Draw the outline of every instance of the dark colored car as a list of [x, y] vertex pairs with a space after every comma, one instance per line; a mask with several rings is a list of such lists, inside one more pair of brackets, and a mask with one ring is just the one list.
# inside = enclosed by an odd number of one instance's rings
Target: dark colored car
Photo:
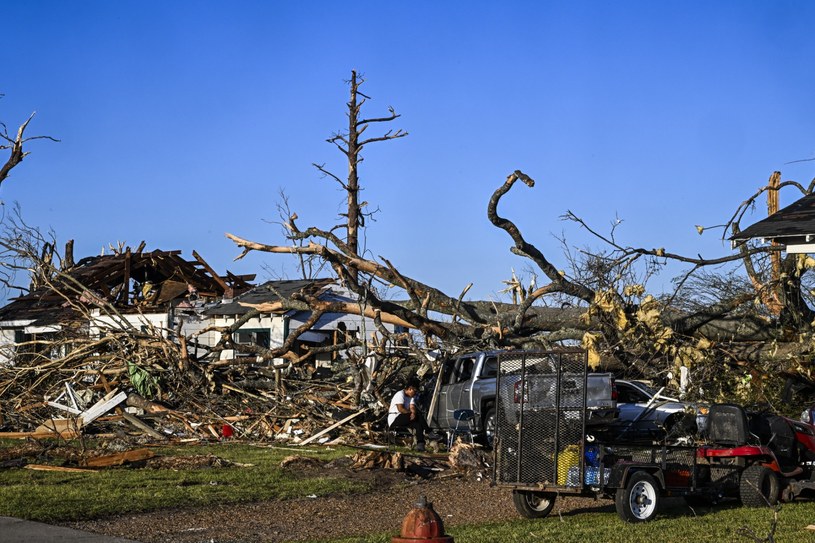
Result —
[[619, 439], [660, 439], [666, 436], [670, 438], [679, 438], [683, 436], [697, 434], [705, 429], [708, 410], [707, 406], [682, 401], [662, 395], [662, 388], [658, 391], [639, 381], [616, 380], [618, 416], [612, 428], [613, 435]]

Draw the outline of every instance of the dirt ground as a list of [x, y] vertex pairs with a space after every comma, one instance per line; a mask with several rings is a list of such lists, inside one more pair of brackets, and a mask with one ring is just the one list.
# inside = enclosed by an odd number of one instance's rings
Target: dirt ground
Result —
[[[403, 518], [421, 496], [426, 496], [442, 519], [445, 527], [519, 518], [513, 506], [508, 490], [491, 487], [487, 479], [477, 473], [458, 475], [446, 472], [426, 478], [412, 474], [386, 469], [353, 470], [346, 466], [305, 466], [291, 466], [313, 477], [315, 470], [323, 470], [327, 476], [344, 476], [368, 481], [373, 491], [360, 495], [327, 497], [169, 510], [140, 514], [128, 514], [102, 520], [77, 522], [65, 525], [74, 528], [131, 539], [145, 543], [173, 542], [192, 543], [301, 541], [388, 532], [398, 536]], [[552, 515], [613, 508], [610, 501], [594, 501], [590, 499], [563, 498], [558, 500]]]

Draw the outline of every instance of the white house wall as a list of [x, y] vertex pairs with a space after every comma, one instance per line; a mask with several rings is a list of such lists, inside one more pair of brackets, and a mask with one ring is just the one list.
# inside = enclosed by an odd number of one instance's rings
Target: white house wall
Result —
[[99, 337], [106, 330], [114, 329], [119, 330], [126, 329], [123, 319], [131, 326], [137, 330], [153, 327], [161, 331], [163, 337], [167, 337], [169, 331], [168, 322], [168, 316], [166, 313], [142, 314], [127, 314], [120, 316], [113, 317], [108, 315], [102, 315], [96, 312], [91, 317], [90, 327], [89, 332], [92, 337]]
[[11, 365], [16, 349], [15, 340], [15, 329], [4, 329], [0, 331], [0, 366], [6, 366]]
[[[274, 349], [282, 346], [285, 340], [284, 335], [284, 318], [279, 315], [267, 315], [252, 318], [241, 326], [240, 330], [268, 330], [270, 334], [270, 348]], [[189, 338], [190, 334], [186, 331], [194, 332], [210, 326], [219, 327], [227, 327], [233, 325], [241, 316], [215, 316], [196, 324], [186, 323], [181, 331]], [[220, 332], [207, 332], [198, 336], [199, 343], [213, 348], [221, 338]], [[235, 351], [230, 349], [222, 351], [220, 355], [220, 359], [231, 359], [235, 357]]]

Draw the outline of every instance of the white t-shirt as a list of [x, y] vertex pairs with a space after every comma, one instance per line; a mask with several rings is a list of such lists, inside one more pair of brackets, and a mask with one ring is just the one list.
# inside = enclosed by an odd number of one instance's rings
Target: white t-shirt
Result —
[[409, 410], [411, 405], [415, 402], [415, 396], [411, 398], [405, 394], [404, 390], [399, 390], [393, 397], [390, 404], [388, 415], [388, 425], [390, 426], [400, 413], [397, 407], [400, 404]]

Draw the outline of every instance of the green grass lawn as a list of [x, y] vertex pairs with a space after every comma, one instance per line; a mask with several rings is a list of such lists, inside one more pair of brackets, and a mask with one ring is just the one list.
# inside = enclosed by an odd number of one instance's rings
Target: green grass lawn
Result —
[[[0, 470], [0, 516], [11, 516], [53, 523], [96, 518], [125, 513], [150, 511], [167, 508], [294, 498], [335, 493], [354, 493], [369, 490], [364, 484], [341, 477], [304, 477], [279, 467], [281, 460], [295, 453], [327, 460], [349, 455], [353, 449], [311, 450], [273, 448], [236, 443], [158, 448], [155, 453], [170, 456], [212, 455], [253, 466], [207, 469], [159, 470], [129, 467], [112, 468], [81, 474], [9, 469]], [[511, 522], [449, 527], [447, 531], [459, 542], [475, 543], [510, 542], [606, 543], [679, 542], [702, 542], [721, 543], [766, 541], [773, 518], [773, 510], [743, 508], [734, 503], [698, 509], [696, 516], [678, 500], [671, 500], [654, 522], [636, 525], [624, 524], [612, 510], [592, 511], [558, 517], [557, 510], [548, 518], [540, 520], [519, 519]], [[815, 502], [798, 502], [782, 505], [774, 542], [815, 542], [815, 532], [806, 530], [806, 525], [815, 524]], [[396, 525], [392, 532], [331, 541], [335, 543], [388, 543], [398, 530]], [[610, 504], [609, 500], [596, 503], [587, 499], [586, 508]], [[753, 530], [758, 539], [739, 533], [745, 527]], [[0, 448], [12, 446], [20, 442], [0, 441]]]
[[[349, 449], [321, 450], [312, 454], [296, 450], [228, 443], [205, 446], [157, 448], [155, 452], [162, 455], [215, 455], [230, 461], [253, 465], [248, 467], [172, 470], [139, 469], [131, 467], [108, 468], [89, 473], [68, 473], [10, 469], [0, 470], [0, 516], [11, 516], [47, 522], [92, 519], [121, 513], [150, 511], [164, 508], [245, 502], [260, 500], [293, 498], [334, 493], [352, 493], [368, 490], [364, 484], [339, 477], [297, 477], [280, 466], [280, 461], [288, 455], [299, 454], [328, 460], [349, 454]], [[19, 444], [3, 441], [0, 448]]]
[[[456, 542], [477, 543], [520, 543], [531, 542], [584, 543], [588, 542], [607, 543], [686, 543], [732, 543], [743, 542], [747, 543], [766, 542], [773, 519], [773, 510], [743, 508], [734, 503], [708, 508], [694, 516], [685, 506], [676, 504], [665, 508], [664, 512], [652, 522], [640, 524], [626, 524], [613, 512], [591, 512], [559, 517], [555, 514], [547, 518], [538, 520], [519, 519], [511, 522], [451, 527], [446, 529], [447, 534], [453, 536]], [[783, 505], [778, 515], [778, 522], [774, 542], [779, 543], [815, 542], [815, 532], [806, 529], [806, 525], [815, 524], [815, 502], [797, 502]], [[397, 531], [363, 537], [330, 540], [331, 543], [389, 543]], [[758, 539], [742, 533], [745, 528], [753, 530]]]

